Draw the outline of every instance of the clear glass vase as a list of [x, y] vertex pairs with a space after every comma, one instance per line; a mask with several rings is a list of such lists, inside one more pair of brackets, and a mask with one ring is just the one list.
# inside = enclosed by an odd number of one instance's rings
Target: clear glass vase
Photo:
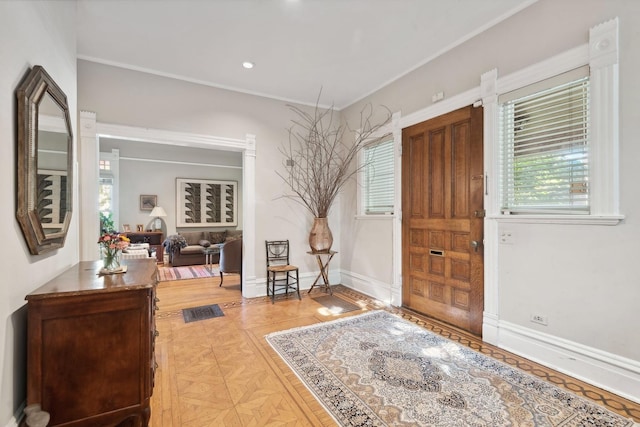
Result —
[[117, 271], [120, 267], [120, 262], [119, 251], [104, 251], [103, 256], [103, 268], [108, 271]]

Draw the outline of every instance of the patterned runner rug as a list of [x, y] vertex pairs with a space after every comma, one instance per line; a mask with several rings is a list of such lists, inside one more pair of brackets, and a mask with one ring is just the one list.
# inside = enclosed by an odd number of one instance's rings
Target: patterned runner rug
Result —
[[179, 280], [186, 279], [202, 278], [219, 276], [219, 266], [215, 264], [211, 270], [203, 265], [192, 265], [194, 266], [172, 267], [158, 267], [159, 281]]
[[306, 327], [268, 334], [265, 338], [341, 426], [484, 426], [489, 427], [512, 426], [556, 426], [571, 427], [594, 426], [620, 427], [634, 426], [633, 422], [589, 401], [519, 370], [439, 336], [384, 311], [375, 311]]

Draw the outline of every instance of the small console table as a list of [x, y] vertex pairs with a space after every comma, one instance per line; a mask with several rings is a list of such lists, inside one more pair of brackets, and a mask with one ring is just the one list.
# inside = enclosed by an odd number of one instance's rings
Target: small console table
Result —
[[[317, 276], [308, 292], [309, 294], [316, 285], [323, 287], [325, 291], [332, 295], [332, 291], [330, 286], [328, 277], [329, 269], [329, 265], [334, 255], [339, 252], [330, 250], [321, 252], [309, 251], [307, 253], [315, 256], [320, 270], [318, 276]], [[323, 283], [318, 283], [322, 277]]]

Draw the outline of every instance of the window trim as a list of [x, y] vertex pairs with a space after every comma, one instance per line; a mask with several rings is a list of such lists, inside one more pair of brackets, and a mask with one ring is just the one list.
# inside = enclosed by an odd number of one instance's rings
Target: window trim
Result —
[[[527, 87], [518, 93], [510, 92], [506, 100], [499, 96], [500, 140], [500, 156], [501, 212], [515, 215], [532, 214], [568, 215], [573, 214], [588, 215], [590, 211], [589, 167], [591, 163], [589, 126], [590, 118], [588, 102], [589, 98], [590, 80], [586, 66], [572, 72], [559, 75], [557, 79], [544, 80], [537, 85]], [[540, 185], [546, 187], [553, 182], [557, 185], [546, 194], [535, 188]], [[524, 123], [520, 129], [524, 129], [524, 134], [518, 131], [518, 114]], [[549, 177], [539, 177], [543, 171], [550, 174], [553, 181], [549, 181]], [[568, 153], [575, 159], [578, 153], [577, 163], [565, 158]], [[574, 184], [586, 190], [573, 193]], [[528, 186], [528, 190], [523, 190], [520, 185]], [[553, 108], [553, 114], [549, 114], [549, 108]], [[570, 126], [571, 136], [566, 134]], [[520, 165], [525, 169], [518, 172]]]
[[[487, 212], [487, 218], [509, 222], [605, 225], [617, 225], [625, 218], [619, 211], [619, 107], [618, 48], [618, 17], [590, 29], [589, 36], [589, 43], [570, 50], [505, 76], [499, 78], [495, 69], [482, 75], [481, 84], [481, 91], [485, 114], [485, 141], [494, 141], [492, 149], [485, 153], [485, 167], [488, 177], [488, 184], [485, 205]], [[524, 214], [512, 215], [500, 213], [500, 175], [499, 152], [500, 148], [498, 115], [499, 109], [498, 96], [555, 76], [585, 65], [589, 65], [591, 85], [591, 127], [590, 154], [592, 161], [590, 171], [590, 214]]]
[[365, 213], [364, 198], [365, 175], [364, 166], [364, 149], [359, 152], [357, 161], [358, 171], [356, 179], [356, 220], [389, 220], [400, 216], [401, 204], [400, 184], [399, 177], [401, 164], [401, 135], [402, 131], [400, 125], [400, 112], [392, 113], [392, 119], [390, 123], [379, 130], [376, 134], [371, 136], [370, 140], [372, 143], [382, 138], [393, 139], [394, 167], [394, 174], [393, 178], [394, 188], [394, 199], [393, 214], [369, 214]]
[[[98, 178], [100, 179], [104, 177], [113, 179], [112, 196], [112, 219], [116, 230], [120, 230], [119, 207], [119, 201], [120, 197], [119, 192], [119, 171], [120, 149], [112, 149], [111, 152], [99, 152], [99, 160], [106, 160], [110, 162], [110, 169], [106, 170], [98, 168]], [[97, 191], [99, 188], [99, 182], [96, 189]]]
[[390, 155], [391, 157], [390, 162], [393, 167], [393, 171], [389, 181], [392, 187], [394, 186], [395, 174], [394, 154], [393, 135], [389, 134], [388, 136], [379, 139], [364, 146], [362, 151], [363, 157], [363, 162], [361, 163], [362, 169], [362, 175], [363, 179], [362, 182], [361, 200], [363, 212], [362, 213], [367, 216], [386, 216], [393, 215], [395, 211], [395, 197], [391, 199], [391, 212], [370, 212], [367, 208], [367, 195], [371, 193], [368, 187], [370, 183], [366, 178], [369, 167], [373, 160], [367, 161], [366, 157], [369, 149], [374, 149], [384, 144], [390, 144]]

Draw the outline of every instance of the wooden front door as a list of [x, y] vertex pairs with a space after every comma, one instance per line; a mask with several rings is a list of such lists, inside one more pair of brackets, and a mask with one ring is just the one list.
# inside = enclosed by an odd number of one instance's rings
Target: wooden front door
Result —
[[480, 335], [482, 330], [483, 294], [483, 186], [482, 109], [469, 106], [402, 130], [402, 188], [403, 306]]

